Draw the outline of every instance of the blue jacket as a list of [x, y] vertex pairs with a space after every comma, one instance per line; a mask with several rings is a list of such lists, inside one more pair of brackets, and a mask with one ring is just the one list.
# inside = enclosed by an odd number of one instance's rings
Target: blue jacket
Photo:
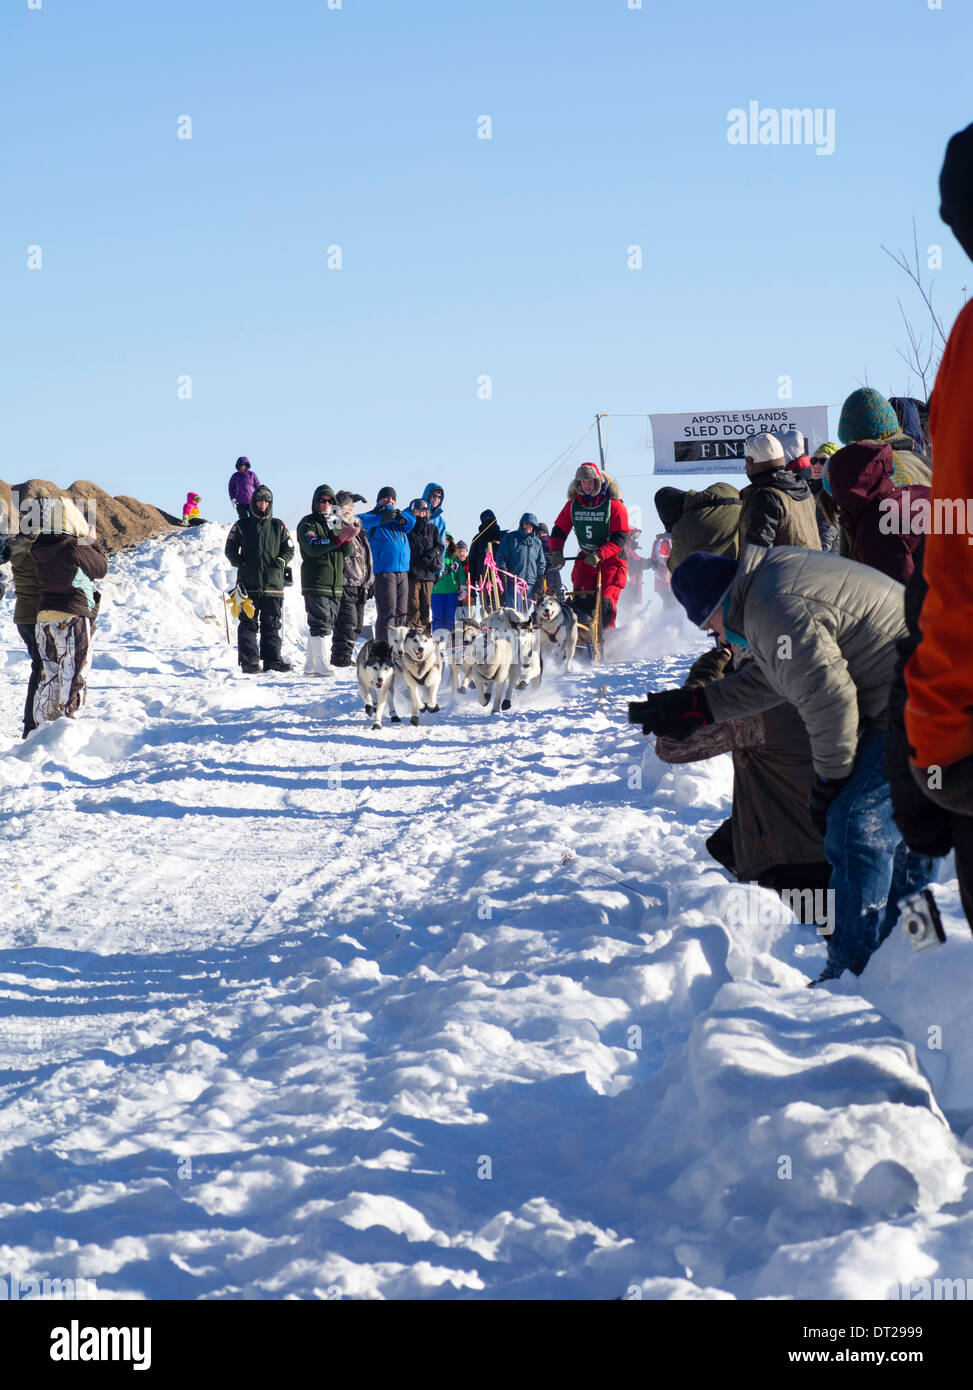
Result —
[[536, 530], [539, 523], [533, 514], [527, 512], [521, 517], [520, 525], [527, 521], [535, 527], [534, 533], [528, 534], [519, 529], [506, 532], [495, 556], [498, 568], [505, 569], [521, 578], [532, 588], [545, 572], [546, 564], [543, 547]]
[[415, 516], [409, 511], [400, 513], [401, 520], [392, 520], [396, 509], [390, 507], [358, 514], [367, 537], [372, 553], [375, 574], [386, 572], [406, 573], [410, 570], [411, 556], [408, 535], [415, 525]]

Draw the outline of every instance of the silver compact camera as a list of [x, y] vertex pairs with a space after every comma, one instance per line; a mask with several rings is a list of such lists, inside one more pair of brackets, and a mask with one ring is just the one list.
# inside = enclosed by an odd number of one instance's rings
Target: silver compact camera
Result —
[[931, 888], [925, 888], [899, 900], [900, 918], [903, 931], [915, 950], [922, 951], [944, 944], [946, 939], [939, 912]]

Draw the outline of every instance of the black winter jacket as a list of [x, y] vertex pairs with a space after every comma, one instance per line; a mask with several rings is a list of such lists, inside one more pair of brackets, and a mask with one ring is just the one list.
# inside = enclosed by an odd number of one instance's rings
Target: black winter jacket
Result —
[[225, 548], [225, 555], [230, 564], [237, 568], [238, 580], [250, 595], [283, 596], [284, 588], [283, 582], [284, 570], [294, 556], [293, 542], [284, 522], [272, 516], [272, 494], [268, 488], [262, 487], [254, 491], [253, 502], [267, 496], [270, 504], [265, 515], [260, 516], [253, 509], [249, 516], [237, 521], [231, 528]]
[[443, 546], [438, 530], [429, 519], [417, 519], [413, 528], [408, 535], [411, 558], [409, 573], [410, 579], [419, 582], [438, 580], [442, 564]]
[[473, 541], [470, 548], [468, 557], [470, 581], [475, 584], [479, 583], [483, 576], [484, 571], [483, 567], [488, 543], [492, 544], [494, 556], [504, 535], [495, 518], [483, 528]]

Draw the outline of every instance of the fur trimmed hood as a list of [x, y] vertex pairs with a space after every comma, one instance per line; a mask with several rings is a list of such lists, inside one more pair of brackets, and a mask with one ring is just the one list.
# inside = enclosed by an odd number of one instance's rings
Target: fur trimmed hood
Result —
[[609, 474], [600, 470], [594, 463], [586, 462], [579, 466], [574, 478], [569, 485], [567, 495], [569, 502], [574, 500], [580, 495], [580, 483], [584, 477], [597, 477], [601, 482], [602, 486], [591, 501], [595, 501], [604, 494], [606, 489], [609, 497], [614, 500], [620, 500], [622, 495], [620, 487], [616, 480]]

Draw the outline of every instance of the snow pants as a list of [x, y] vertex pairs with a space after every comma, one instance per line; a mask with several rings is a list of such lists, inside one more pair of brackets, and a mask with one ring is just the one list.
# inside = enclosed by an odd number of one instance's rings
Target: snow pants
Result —
[[[610, 607], [611, 621], [605, 624], [606, 628], [614, 627], [619, 597], [627, 582], [628, 569], [627, 562], [623, 557], [617, 556], [600, 562], [600, 570], [602, 585], [602, 598]], [[578, 591], [594, 591], [597, 580], [598, 571], [579, 557], [574, 564], [571, 577], [572, 587]]]
[[343, 591], [334, 625], [331, 652], [331, 664], [337, 666], [347, 666], [351, 664], [354, 645], [363, 627], [365, 602], [365, 586], [346, 584]]
[[257, 665], [259, 660], [274, 662], [281, 659], [283, 611], [283, 595], [250, 594], [255, 609], [253, 618], [249, 618], [241, 611], [238, 626], [238, 658], [241, 665]]
[[898, 918], [898, 899], [934, 882], [937, 872], [936, 860], [908, 851], [893, 820], [889, 786], [883, 774], [885, 729], [869, 729], [860, 740], [850, 779], [828, 809], [825, 855], [832, 868], [834, 930], [828, 938], [828, 963], [838, 971], [847, 969], [861, 975], [870, 957], [891, 932]]
[[377, 617], [375, 628], [375, 639], [384, 642], [388, 640], [388, 630], [390, 626], [404, 626], [408, 623], [409, 577], [407, 572], [380, 572], [374, 576]]
[[431, 597], [431, 625], [434, 632], [446, 630], [451, 632], [454, 626], [458, 601], [458, 593], [433, 593]]
[[34, 624], [17, 624], [18, 632], [26, 647], [31, 660], [31, 669], [28, 685], [23, 717], [23, 738], [37, 726], [34, 716], [34, 702], [37, 688], [43, 669], [43, 664], [38, 648]]
[[332, 633], [340, 606], [340, 597], [306, 591], [303, 595], [309, 628], [310, 637], [325, 637]]
[[86, 702], [87, 679], [91, 663], [91, 639], [95, 624], [91, 618], [74, 617], [54, 622], [38, 622], [35, 626], [35, 638], [42, 667], [34, 699], [33, 714], [36, 725], [54, 721], [62, 716], [74, 718]]
[[415, 580], [410, 578], [408, 593], [408, 620], [410, 625], [426, 629], [430, 628], [432, 590], [435, 580]]

